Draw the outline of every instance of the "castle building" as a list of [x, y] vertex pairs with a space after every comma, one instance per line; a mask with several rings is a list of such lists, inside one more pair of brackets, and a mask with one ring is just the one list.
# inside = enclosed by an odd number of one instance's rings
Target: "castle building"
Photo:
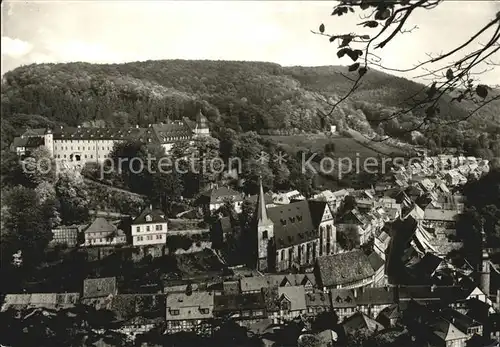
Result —
[[166, 123], [152, 124], [145, 128], [136, 127], [132, 128], [102, 128], [62, 127], [53, 130], [47, 129], [29, 129], [19, 137], [15, 137], [11, 149], [20, 155], [26, 155], [30, 149], [43, 145], [47, 148], [56, 160], [84, 165], [88, 162], [102, 162], [109, 158], [115, 144], [124, 141], [139, 141], [143, 143], [153, 143], [161, 145], [168, 154], [176, 142], [183, 141], [191, 142], [198, 136], [210, 136], [207, 118], [198, 110], [195, 122], [185, 118], [181, 121], [170, 121]]
[[312, 266], [316, 257], [335, 253], [337, 249], [336, 234], [332, 212], [326, 202], [305, 200], [268, 208], [267, 209], [262, 184], [261, 184], [255, 216], [256, 246], [256, 257], [255, 265], [259, 271], [270, 272], [279, 272], [286, 271], [292, 268], [298, 268]]

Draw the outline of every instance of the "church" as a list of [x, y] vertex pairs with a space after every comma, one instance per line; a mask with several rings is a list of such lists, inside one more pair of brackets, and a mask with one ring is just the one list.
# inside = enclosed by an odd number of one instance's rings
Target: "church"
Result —
[[254, 237], [256, 248], [254, 259], [257, 270], [264, 272], [280, 272], [303, 268], [312, 266], [317, 257], [336, 253], [338, 247], [336, 239], [336, 230], [334, 224], [333, 214], [327, 203], [322, 201], [312, 201], [302, 200], [283, 205], [267, 208], [262, 185], [260, 182], [260, 189], [254, 219]]

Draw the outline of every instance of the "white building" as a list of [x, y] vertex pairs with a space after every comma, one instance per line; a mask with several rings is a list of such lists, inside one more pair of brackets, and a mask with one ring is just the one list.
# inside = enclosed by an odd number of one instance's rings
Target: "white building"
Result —
[[133, 220], [131, 233], [132, 237], [132, 242], [134, 246], [157, 245], [166, 243], [168, 226], [167, 228], [167, 220], [163, 212], [159, 210], [155, 210], [150, 207], [143, 210], [140, 215]]
[[55, 129], [29, 129], [22, 136], [14, 138], [11, 149], [21, 155], [25, 154], [28, 148], [33, 148], [44, 145], [56, 160], [67, 163], [73, 163], [78, 166], [82, 166], [88, 162], [104, 162], [110, 155], [115, 144], [121, 142], [129, 140], [160, 144], [168, 154], [175, 142], [184, 141], [191, 141], [198, 136], [208, 136], [210, 133], [207, 120], [199, 110], [195, 122], [185, 118], [181, 121], [170, 121], [158, 124], [151, 124], [146, 128], [135, 127], [131, 128], [110, 128], [62, 127]]

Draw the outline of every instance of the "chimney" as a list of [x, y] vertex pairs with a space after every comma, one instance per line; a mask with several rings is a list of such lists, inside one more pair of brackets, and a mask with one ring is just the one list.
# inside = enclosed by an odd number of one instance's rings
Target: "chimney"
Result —
[[77, 128], [80, 129], [81, 127], [81, 125], [78, 125]]
[[136, 128], [139, 128], [139, 125], [137, 123]]
[[356, 288], [353, 289], [354, 297], [355, 298], [359, 297], [358, 296], [358, 289]]
[[153, 206], [151, 203], [149, 206], [150, 210], [153, 210]]
[[436, 286], [437, 285], [432, 285], [431, 288], [431, 292], [435, 292]]

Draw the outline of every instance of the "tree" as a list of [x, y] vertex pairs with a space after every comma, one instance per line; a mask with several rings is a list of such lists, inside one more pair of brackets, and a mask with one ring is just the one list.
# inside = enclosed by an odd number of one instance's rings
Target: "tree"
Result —
[[76, 172], [64, 172], [59, 175], [59, 178], [55, 186], [56, 194], [60, 204], [62, 222], [66, 224], [82, 223], [88, 219], [89, 215], [89, 202], [90, 200], [87, 192], [87, 188], [82, 176]]
[[339, 318], [335, 311], [325, 311], [318, 314], [313, 320], [311, 324], [311, 330], [318, 332], [329, 329], [336, 331], [338, 327]]
[[21, 186], [17, 186], [5, 192], [4, 203], [6, 207], [2, 214], [2, 257], [4, 257], [5, 265], [9, 263], [13, 254], [21, 250], [23, 264], [27, 265], [31, 265], [35, 263], [43, 253], [52, 237], [51, 230], [52, 225], [51, 218], [53, 218], [54, 211], [49, 205], [41, 204], [35, 191]]
[[[417, 28], [408, 28], [409, 17], [419, 10], [433, 10], [445, 0], [420, 0], [416, 1], [402, 0], [393, 1], [375, 0], [340, 0], [333, 10], [332, 16], [360, 15], [363, 32], [327, 34], [325, 24], [320, 25], [319, 32], [313, 31], [313, 33], [328, 37], [330, 42], [339, 42], [337, 57], [350, 59], [351, 64], [348, 69], [350, 76], [343, 76], [353, 83], [351, 89], [334, 103], [326, 102], [331, 108], [329, 115], [344, 101], [359, 88], [361, 82], [373, 66], [386, 71], [411, 72], [422, 68], [425, 72], [421, 77], [429, 77], [432, 81], [421, 90], [413, 95], [406, 95], [401, 108], [380, 121], [387, 121], [417, 109], [425, 114], [419, 122], [402, 128], [399, 133], [409, 133], [416, 130], [434, 128], [448, 124], [455, 124], [468, 119], [487, 104], [500, 99], [500, 94], [490, 93], [491, 88], [481, 83], [478, 77], [484, 67], [489, 68], [499, 64], [491, 60], [500, 49], [500, 12], [492, 15], [489, 21], [465, 42], [452, 50], [432, 56], [408, 69], [396, 69], [386, 66], [382, 60], [374, 51], [382, 49], [398, 36]], [[448, 94], [452, 96], [451, 102], [460, 102], [464, 100], [472, 102], [475, 106], [466, 117], [457, 120], [445, 121], [447, 116], [443, 101]], [[371, 36], [364, 32], [375, 31]]]
[[360, 244], [360, 239], [358, 229], [353, 225], [349, 225], [344, 229], [339, 231], [337, 236], [337, 240], [339, 244], [343, 249], [350, 250], [357, 248], [359, 248]]

